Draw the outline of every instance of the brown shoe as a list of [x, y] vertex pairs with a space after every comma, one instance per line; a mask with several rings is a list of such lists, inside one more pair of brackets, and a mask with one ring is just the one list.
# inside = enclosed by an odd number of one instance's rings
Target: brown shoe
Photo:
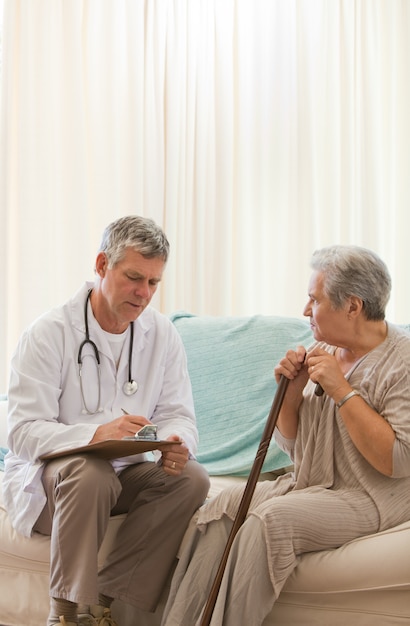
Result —
[[59, 618], [59, 622], [54, 625], [57, 626], [78, 626], [77, 623], [71, 622], [72, 621], [68, 622], [66, 621], [64, 616], [60, 616]]
[[[94, 615], [95, 623], [98, 626], [118, 626], [117, 622], [113, 618], [111, 614], [111, 610], [108, 608], [104, 608], [99, 606], [97, 607], [93, 607], [93, 611]], [[79, 623], [82, 625], [82, 622]]]
[[98, 626], [99, 623], [97, 619], [95, 619], [92, 615], [88, 614], [79, 614], [78, 617], [78, 626]]
[[59, 616], [59, 622], [53, 626], [98, 626], [98, 621], [94, 619], [91, 615], [83, 614], [78, 616], [79, 621], [77, 622], [66, 621], [64, 616]]

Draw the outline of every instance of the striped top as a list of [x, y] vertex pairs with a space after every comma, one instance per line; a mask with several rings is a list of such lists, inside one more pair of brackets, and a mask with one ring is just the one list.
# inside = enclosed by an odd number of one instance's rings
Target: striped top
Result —
[[[256, 488], [249, 512], [268, 499], [295, 490], [311, 490], [317, 487], [340, 492], [355, 492], [366, 495], [374, 502], [379, 516], [378, 530], [385, 530], [410, 519], [410, 334], [401, 328], [389, 324], [386, 340], [362, 358], [346, 376], [352, 387], [358, 391], [365, 401], [390, 423], [396, 434], [394, 449], [393, 477], [385, 476], [373, 468], [354, 446], [333, 400], [325, 395], [318, 397], [314, 394], [315, 385], [309, 381], [304, 389], [304, 400], [301, 405], [298, 433], [295, 441], [285, 440], [276, 429], [275, 440], [294, 460], [294, 472], [280, 477], [273, 482], [259, 483]], [[234, 520], [243, 489], [235, 487], [225, 491], [200, 509], [199, 526], [226, 514]], [[321, 347], [333, 352], [336, 348], [320, 343]]]

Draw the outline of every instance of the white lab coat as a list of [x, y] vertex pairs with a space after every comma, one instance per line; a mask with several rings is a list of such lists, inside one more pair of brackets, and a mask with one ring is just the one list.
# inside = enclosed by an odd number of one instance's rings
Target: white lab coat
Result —
[[[89, 333], [99, 350], [101, 361], [101, 406], [104, 411], [92, 415], [84, 414], [78, 374], [78, 349], [85, 336], [84, 309], [87, 291], [93, 285], [86, 283], [74, 297], [61, 307], [55, 308], [38, 319], [23, 333], [12, 359], [9, 391], [8, 444], [10, 451], [6, 456], [3, 486], [5, 503], [13, 525], [22, 534], [29, 536], [46, 500], [41, 480], [43, 464], [38, 457], [49, 452], [88, 444], [98, 426], [120, 416], [123, 408], [130, 413], [145, 416], [158, 426], [158, 435], [162, 440], [175, 433], [182, 438], [194, 457], [198, 440], [191, 386], [187, 370], [186, 357], [180, 336], [168, 318], [148, 306], [134, 324], [132, 376], [138, 384], [138, 391], [132, 396], [124, 395], [122, 387], [128, 376], [128, 336], [125, 341], [117, 371], [106, 335], [93, 316], [90, 303], [88, 307]], [[83, 383], [87, 406], [93, 410], [97, 407], [98, 385], [96, 362], [92, 348], [88, 344], [83, 351]], [[112, 461], [117, 472], [126, 464], [138, 462], [149, 458], [145, 454]]]

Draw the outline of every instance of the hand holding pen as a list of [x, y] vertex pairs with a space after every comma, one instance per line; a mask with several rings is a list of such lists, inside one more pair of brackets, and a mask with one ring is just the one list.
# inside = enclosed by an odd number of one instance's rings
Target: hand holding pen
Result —
[[135, 433], [144, 426], [151, 423], [145, 416], [125, 414], [107, 423], [99, 425], [96, 430], [93, 437], [89, 443], [95, 443], [111, 439], [117, 440], [135, 436]]
[[[158, 440], [157, 433], [157, 426], [151, 423], [149, 423], [141, 427], [134, 435], [129, 437], [125, 437], [124, 439], [135, 440], [154, 441]], [[125, 415], [130, 415], [125, 409], [121, 409]]]

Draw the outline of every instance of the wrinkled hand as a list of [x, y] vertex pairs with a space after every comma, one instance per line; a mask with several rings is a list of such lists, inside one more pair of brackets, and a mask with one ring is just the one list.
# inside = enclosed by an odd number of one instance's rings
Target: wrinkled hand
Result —
[[307, 368], [305, 362], [306, 354], [306, 350], [303, 346], [299, 346], [294, 350], [288, 350], [285, 355], [274, 369], [275, 378], [278, 384], [282, 375], [289, 379], [291, 381], [295, 381], [294, 387], [296, 387], [301, 390], [305, 386], [309, 376], [308, 375]]
[[182, 473], [189, 458], [189, 451], [178, 435], [172, 435], [167, 438], [167, 441], [181, 442], [169, 447], [165, 450], [162, 451], [162, 467], [167, 474], [174, 476], [180, 475]]
[[95, 443], [111, 439], [115, 439], [117, 440], [132, 436], [145, 425], [151, 423], [148, 419], [142, 416], [132, 415], [123, 415], [107, 423], [100, 425], [97, 429], [90, 443]]
[[337, 393], [338, 389], [344, 388], [349, 386], [339, 365], [334, 355], [326, 351], [318, 346], [306, 355], [306, 361], [308, 373], [311, 380], [315, 383], [319, 383], [328, 396], [332, 397]]
[[309, 378], [307, 367], [305, 362], [306, 350], [303, 346], [299, 346], [294, 350], [288, 350], [285, 355], [274, 369], [275, 378], [278, 384], [282, 375], [290, 380], [285, 397], [284, 404], [288, 407], [292, 407], [295, 411], [302, 401], [302, 392]]

